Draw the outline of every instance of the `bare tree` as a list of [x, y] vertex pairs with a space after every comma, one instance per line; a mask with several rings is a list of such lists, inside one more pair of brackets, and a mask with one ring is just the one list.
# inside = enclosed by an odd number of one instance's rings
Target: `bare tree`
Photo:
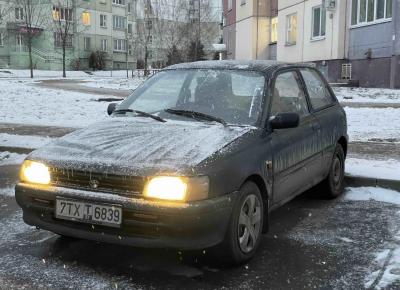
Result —
[[18, 9], [18, 13], [20, 20], [22, 20], [20, 27], [21, 34], [23, 35], [23, 40], [28, 50], [29, 58], [29, 65], [31, 78], [33, 78], [33, 65], [32, 50], [33, 40], [40, 34], [44, 27], [43, 26], [48, 19], [48, 10], [46, 9], [48, 6], [48, 1], [38, 0], [15, 0], [14, 5], [15, 9]]
[[73, 30], [73, 0], [66, 0], [62, 1], [58, 0], [58, 1], [53, 7], [53, 25], [55, 42], [55, 46], [61, 47], [62, 51], [63, 76], [66, 79], [66, 49], [72, 46]]

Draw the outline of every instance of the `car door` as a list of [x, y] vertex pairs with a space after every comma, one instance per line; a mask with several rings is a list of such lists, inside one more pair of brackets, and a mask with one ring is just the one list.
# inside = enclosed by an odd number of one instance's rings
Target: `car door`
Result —
[[344, 121], [345, 115], [343, 111], [333, 95], [326, 82], [322, 77], [319, 72], [311, 68], [301, 68], [300, 72], [306, 88], [306, 92], [310, 103], [313, 115], [316, 117], [320, 124], [321, 128], [319, 135], [321, 149], [323, 156], [323, 167], [321, 172], [326, 174], [329, 169], [337, 141], [342, 133], [342, 125]]
[[318, 138], [318, 131], [320, 128], [318, 121], [309, 111], [309, 105], [307, 101], [301, 79], [297, 70], [287, 70], [278, 74], [272, 84], [272, 97], [270, 113], [270, 119], [280, 113], [295, 112], [300, 115], [300, 121], [299, 126], [295, 128], [274, 130], [271, 134], [271, 146], [273, 158], [272, 162], [273, 178], [273, 199], [274, 203], [282, 203], [314, 185], [315, 176], [321, 168], [321, 152], [319, 152], [320, 145]]

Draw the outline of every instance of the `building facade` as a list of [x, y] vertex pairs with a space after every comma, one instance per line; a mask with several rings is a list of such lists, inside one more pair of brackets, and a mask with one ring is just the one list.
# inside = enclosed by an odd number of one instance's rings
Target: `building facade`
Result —
[[[33, 39], [32, 48], [33, 64], [34, 68], [41, 69], [58, 70], [62, 68], [62, 43], [60, 33], [57, 26], [59, 22], [71, 22], [68, 32], [69, 36], [66, 47], [66, 61], [67, 69], [88, 69], [90, 55], [94, 52], [101, 51], [105, 61], [105, 69], [119, 69], [132, 68], [136, 66], [136, 59], [132, 49], [135, 21], [134, 0], [99, 0], [95, 1], [73, 0], [52, 1], [48, 0], [39, 0], [32, 5], [38, 5], [34, 9], [42, 13], [36, 12], [39, 19], [34, 21], [37, 25], [37, 34]], [[0, 67], [6, 67], [23, 69], [29, 67], [29, 61], [24, 32], [25, 22], [23, 18], [24, 8], [13, 1], [2, 1], [0, 4], [3, 13], [0, 28], [1, 33], [0, 52]]]
[[224, 42], [227, 47], [227, 59], [276, 59], [277, 13], [277, 0], [224, 0], [224, 22], [223, 26], [224, 34]]
[[[29, 2], [34, 6], [36, 18], [34, 25], [35, 36], [32, 40], [32, 55], [34, 68], [39, 69], [58, 70], [62, 68], [63, 35], [68, 34], [66, 49], [66, 63], [67, 69], [87, 70], [93, 53], [100, 55], [104, 64], [104, 69], [132, 69], [137, 67], [138, 60], [143, 63], [144, 54], [143, 50], [146, 46], [147, 63], [149, 67], [161, 67], [166, 64], [168, 51], [174, 43], [180, 46], [188, 45], [182, 39], [191, 39], [192, 31], [191, 27], [197, 28], [209, 57], [212, 57], [212, 43], [218, 43], [221, 36], [221, 6], [218, 1], [194, 0], [196, 1], [176, 0], [157, 1], [153, 0], [37, 0]], [[18, 5], [28, 0], [0, 0], [0, 68], [10, 68], [25, 69], [29, 67], [29, 60], [26, 42], [26, 23], [23, 5]], [[67, 33], [62, 33], [57, 25], [71, 24]], [[196, 13], [196, 3], [200, 3], [201, 11]], [[200, 20], [192, 18], [191, 14], [201, 16]], [[140, 33], [143, 27], [146, 34], [145, 39]]]
[[224, 0], [224, 39], [228, 49], [227, 58], [232, 59], [277, 59], [278, 61], [312, 63], [323, 73], [330, 82], [350, 82], [367, 87], [383, 87], [400, 88], [400, 0], [281, 0], [277, 1], [247, 0]]

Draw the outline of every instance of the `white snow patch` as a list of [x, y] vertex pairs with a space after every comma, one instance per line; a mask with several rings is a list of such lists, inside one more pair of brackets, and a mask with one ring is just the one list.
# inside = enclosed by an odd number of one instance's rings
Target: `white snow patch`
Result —
[[351, 102], [355, 102], [386, 103], [400, 103], [400, 90], [396, 90], [377, 88], [358, 88], [336, 87], [332, 87], [339, 101]]
[[392, 190], [376, 187], [361, 187], [357, 188], [348, 188], [344, 196], [344, 200], [363, 201], [374, 200], [376, 201], [395, 204], [400, 206], [400, 192]]
[[348, 243], [352, 243], [355, 242], [351, 239], [344, 237], [339, 237], [338, 239], [344, 242]]
[[393, 139], [392, 141], [400, 143], [400, 109], [388, 108], [354, 108], [346, 107], [345, 110], [347, 115], [348, 125], [348, 130], [350, 141], [385, 141], [389, 139]]
[[374, 178], [389, 179], [396, 180], [400, 180], [400, 162], [396, 160], [388, 159], [390, 160], [372, 160], [353, 158], [346, 158], [346, 173], [353, 176], [360, 176]]
[[0, 122], [7, 123], [14, 123], [68, 127], [75, 127], [79, 128], [84, 127], [92, 123], [104, 120], [108, 117], [106, 110], [109, 103], [96, 101], [102, 96], [80, 93], [33, 86], [34, 81], [30, 80], [10, 80], [0, 79], [0, 108], [4, 108], [0, 112]]
[[[52, 138], [35, 136], [25, 135], [15, 135], [4, 133], [0, 133], [0, 143], [2, 146], [9, 147], [14, 147], [31, 149], [35, 149], [43, 146], [49, 143], [54, 140]], [[1, 158], [1, 154], [0, 157]], [[1, 163], [1, 159], [0, 160]]]
[[9, 187], [1, 188], [0, 186], [0, 196], [4, 196], [13, 197], [15, 196], [15, 186], [11, 186]]
[[143, 78], [138, 78], [134, 77], [136, 78], [125, 79], [127, 78], [120, 78], [116, 79], [110, 78], [98, 78], [85, 80], [85, 82], [80, 83], [81, 85], [89, 87], [102, 88], [110, 89], [123, 90], [134, 90], [141, 84], [146, 80]]
[[20, 154], [9, 152], [5, 151], [7, 152], [0, 152], [0, 166], [9, 165], [17, 165], [22, 164], [27, 155], [25, 154]]

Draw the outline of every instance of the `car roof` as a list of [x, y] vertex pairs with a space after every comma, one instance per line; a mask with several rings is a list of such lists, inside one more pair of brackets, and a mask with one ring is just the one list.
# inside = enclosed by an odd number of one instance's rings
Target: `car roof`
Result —
[[182, 63], [170, 66], [165, 68], [164, 70], [190, 69], [226, 69], [239, 70], [256, 71], [264, 73], [270, 73], [276, 70], [281, 68], [300, 67], [313, 67], [308, 64], [294, 64], [281, 62], [270, 60], [251, 60], [246, 61], [230, 60], [215, 60], [213, 61], [202, 61], [186, 63]]

